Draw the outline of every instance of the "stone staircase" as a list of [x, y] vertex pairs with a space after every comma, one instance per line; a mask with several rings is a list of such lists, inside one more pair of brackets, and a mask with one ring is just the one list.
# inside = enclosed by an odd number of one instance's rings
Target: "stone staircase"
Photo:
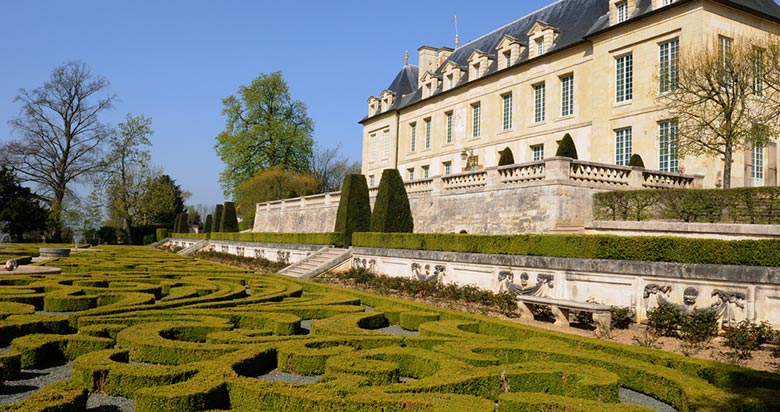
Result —
[[302, 260], [283, 269], [278, 273], [280, 274], [301, 279], [310, 279], [335, 267], [349, 259], [351, 256], [351, 250], [347, 249], [326, 247], [318, 251]]
[[188, 256], [195, 253], [208, 246], [209, 242], [208, 240], [201, 240], [191, 246], [188, 247], [177, 252], [179, 254]]

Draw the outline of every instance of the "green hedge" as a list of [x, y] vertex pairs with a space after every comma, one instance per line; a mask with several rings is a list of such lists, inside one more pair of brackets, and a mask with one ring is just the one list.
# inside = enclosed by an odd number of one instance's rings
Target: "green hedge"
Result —
[[603, 192], [593, 195], [593, 214], [596, 219], [605, 220], [672, 220], [688, 222], [770, 224], [780, 224], [780, 187], [757, 187], [753, 188], [709, 189], [640, 190]]
[[725, 240], [672, 237], [630, 237], [606, 235], [487, 235], [356, 233], [353, 237], [353, 246], [380, 248], [492, 254], [541, 256], [572, 258], [670, 262], [683, 263], [758, 266], [780, 266], [780, 239], [725, 241]]
[[85, 387], [73, 380], [65, 381], [54, 383], [46, 387], [35, 393], [21, 402], [0, 406], [0, 412], [82, 412], [86, 410], [87, 406], [88, 393]]
[[11, 343], [11, 349], [15, 352], [20, 354], [21, 367], [27, 369], [45, 367], [64, 360], [72, 360], [83, 354], [114, 347], [114, 340], [90, 336], [72, 335], [32, 334], [14, 339]]

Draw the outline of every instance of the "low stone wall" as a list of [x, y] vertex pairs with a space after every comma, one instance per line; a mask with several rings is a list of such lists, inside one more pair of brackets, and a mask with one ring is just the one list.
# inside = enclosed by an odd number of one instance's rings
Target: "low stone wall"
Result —
[[699, 223], [655, 221], [594, 221], [585, 225], [585, 233], [592, 234], [609, 234], [629, 236], [677, 236], [697, 238], [711, 238], [727, 240], [780, 238], [780, 225], [750, 224]]
[[713, 307], [720, 313], [722, 323], [731, 323], [746, 319], [765, 320], [780, 328], [780, 268], [665, 263], [478, 254], [367, 248], [355, 247], [353, 251], [352, 265], [387, 275], [432, 280], [463, 285], [470, 284], [496, 292], [508, 290], [511, 282], [514, 289], [522, 289], [532, 295], [585, 302], [590, 300], [609, 305], [634, 308], [640, 321], [646, 318], [646, 312], [664, 302], [679, 305], [687, 311]]
[[[227, 241], [215, 240], [207, 240], [208, 243], [204, 250], [214, 251], [238, 256], [256, 258], [262, 258], [281, 263], [293, 264], [298, 262], [326, 246], [320, 245], [306, 245], [271, 243]], [[169, 241], [172, 246], [186, 248], [200, 242], [200, 240], [192, 239], [172, 238]]]

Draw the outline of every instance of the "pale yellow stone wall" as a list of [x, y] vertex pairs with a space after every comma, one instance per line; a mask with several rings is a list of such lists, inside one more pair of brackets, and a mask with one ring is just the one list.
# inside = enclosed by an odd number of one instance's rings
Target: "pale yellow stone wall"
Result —
[[[667, 117], [657, 103], [659, 43], [676, 38], [680, 40], [680, 53], [714, 39], [720, 34], [736, 38], [778, 31], [776, 24], [709, 1], [700, 1], [673, 8], [605, 32], [567, 50], [543, 55], [527, 62], [472, 81], [467, 85], [426, 98], [410, 107], [364, 120], [362, 172], [367, 176], [374, 176], [374, 186], [378, 185], [382, 169], [396, 167], [408, 181], [408, 169], [415, 169], [415, 179], [422, 178], [424, 166], [428, 166], [431, 177], [444, 174], [443, 162], [451, 162], [453, 174], [463, 171], [466, 165], [460, 153], [478, 156], [480, 168], [496, 166], [500, 151], [509, 146], [517, 163], [532, 161], [531, 146], [544, 144], [544, 157], [554, 157], [558, 142], [567, 131], [574, 139], [580, 159], [610, 164], [615, 164], [615, 129], [632, 127], [632, 152], [641, 154], [647, 169], [659, 168], [658, 122]], [[615, 103], [615, 58], [627, 53], [633, 54], [633, 97], [630, 102]], [[679, 159], [687, 174], [703, 174], [705, 187], [717, 187], [723, 162], [716, 158]], [[561, 117], [561, 76], [574, 75], [574, 115]], [[744, 151], [734, 154], [735, 162], [732, 168], [732, 186], [750, 185], [749, 168]], [[534, 85], [545, 84], [545, 121], [534, 122]], [[505, 131], [502, 126], [502, 95], [512, 93], [512, 127]], [[777, 150], [768, 147], [765, 151], [765, 185], [777, 180], [767, 172], [777, 167]], [[481, 110], [479, 137], [472, 136], [473, 106], [478, 102]], [[445, 143], [447, 112], [453, 113], [453, 143]], [[425, 121], [430, 117], [432, 126], [431, 148], [425, 148]], [[384, 159], [382, 138], [384, 129], [389, 129], [390, 154]], [[376, 135], [376, 157], [370, 161], [368, 140], [372, 133]], [[416, 122], [416, 151], [410, 149], [410, 126]]]

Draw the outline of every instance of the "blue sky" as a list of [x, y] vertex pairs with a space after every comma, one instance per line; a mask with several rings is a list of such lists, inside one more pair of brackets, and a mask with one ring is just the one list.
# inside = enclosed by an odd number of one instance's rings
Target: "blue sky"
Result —
[[106, 77], [119, 98], [114, 110], [103, 116], [103, 121], [115, 124], [127, 113], [142, 114], [153, 118], [152, 155], [154, 164], [162, 167], [183, 189], [193, 193], [187, 204], [213, 204], [224, 201], [218, 180], [223, 164], [214, 151], [215, 136], [224, 128], [221, 100], [262, 74], [281, 70], [294, 98], [305, 102], [315, 125], [314, 139], [323, 147], [341, 146], [343, 155], [358, 161], [361, 149], [361, 127], [357, 122], [366, 114], [367, 98], [384, 90], [404, 64], [404, 51], [409, 50], [411, 64], [417, 64], [417, 48], [422, 45], [454, 47], [455, 28], [451, 18], [457, 14], [461, 45], [548, 4], [553, 0], [531, 0], [490, 2], [474, 7], [473, 1], [455, 0], [444, 2], [396, 1], [272, 1], [141, 0], [131, 1], [81, 0], [59, 1], [0, 1], [0, 55], [3, 63], [0, 75], [0, 143], [12, 137], [6, 121], [18, 114], [19, 105], [12, 102], [20, 88], [34, 89], [47, 80], [53, 68], [72, 59], [86, 63], [94, 74]]

